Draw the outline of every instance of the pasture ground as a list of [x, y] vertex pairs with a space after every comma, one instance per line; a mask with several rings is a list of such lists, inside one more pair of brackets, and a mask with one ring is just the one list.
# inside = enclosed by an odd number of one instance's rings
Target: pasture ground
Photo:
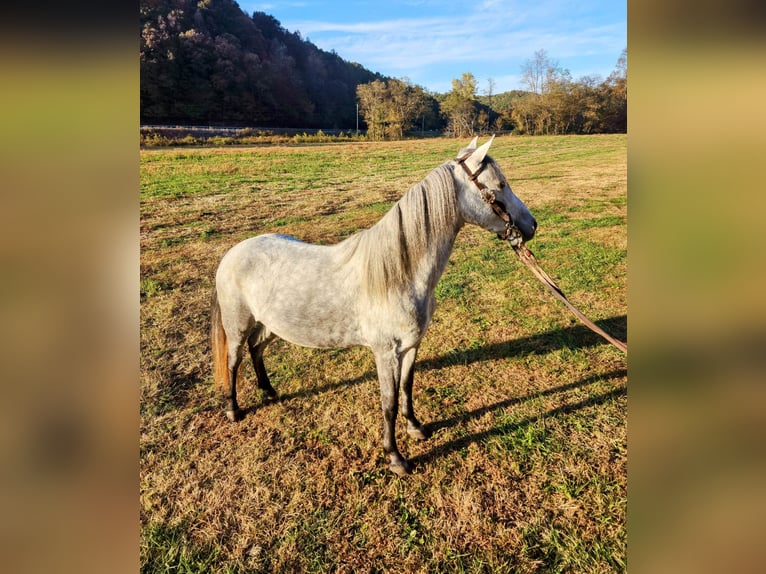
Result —
[[[401, 451], [415, 464], [414, 474], [402, 480], [389, 472], [381, 444], [382, 419], [373, 359], [368, 349], [312, 350], [277, 341], [266, 352], [265, 363], [282, 401], [262, 406], [249, 359], [240, 372], [240, 405], [250, 411], [240, 424], [227, 424], [212, 384], [208, 333], [210, 296], [217, 263], [228, 248], [248, 236], [277, 230], [316, 243], [332, 243], [372, 224], [413, 184], [455, 154], [463, 141], [437, 139], [418, 141], [259, 147], [143, 150], [141, 154], [141, 368], [140, 482], [141, 562], [143, 572], [625, 572], [626, 568], [627, 448], [627, 360], [620, 352], [578, 323], [516, 259], [510, 248], [479, 228], [464, 227], [437, 292], [439, 309], [419, 351], [413, 394], [418, 415], [434, 433], [427, 442], [409, 441], [400, 420], [397, 436]], [[495, 138], [491, 153], [540, 224], [530, 248], [578, 308], [613, 335], [627, 339], [627, 167], [625, 134], [596, 136]]]

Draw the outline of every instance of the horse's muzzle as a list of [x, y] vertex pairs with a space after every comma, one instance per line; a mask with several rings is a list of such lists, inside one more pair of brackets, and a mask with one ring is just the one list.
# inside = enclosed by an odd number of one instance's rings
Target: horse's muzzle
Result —
[[534, 236], [536, 232], [537, 226], [537, 222], [534, 217], [532, 217], [529, 229], [525, 231], [524, 229], [521, 230], [525, 241], [531, 240]]
[[[514, 229], [517, 230], [516, 236], [517, 234], [524, 242], [529, 241], [534, 237], [537, 227], [537, 223], [534, 217], [530, 217], [531, 221], [518, 224], [514, 224]], [[509, 241], [513, 239], [513, 237], [509, 237]]]

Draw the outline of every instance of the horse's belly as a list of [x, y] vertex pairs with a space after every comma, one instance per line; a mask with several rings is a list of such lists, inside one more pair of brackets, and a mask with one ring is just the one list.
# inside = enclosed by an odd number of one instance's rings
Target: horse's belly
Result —
[[263, 323], [272, 333], [289, 342], [306, 347], [329, 348], [346, 347], [361, 344], [359, 331], [354, 322], [345, 318], [334, 317], [330, 314], [326, 316], [312, 312], [302, 313], [296, 312], [289, 315], [269, 316], [264, 317]]
[[318, 277], [313, 281], [298, 285], [282, 283], [283, 288], [271, 290], [268, 297], [255, 296], [254, 304], [250, 306], [254, 312], [254, 319], [262, 323], [274, 334], [288, 341], [302, 346], [323, 348], [332, 347], [344, 347], [361, 344], [360, 331], [355, 300], [348, 296], [348, 291], [338, 286], [332, 286], [331, 282]]

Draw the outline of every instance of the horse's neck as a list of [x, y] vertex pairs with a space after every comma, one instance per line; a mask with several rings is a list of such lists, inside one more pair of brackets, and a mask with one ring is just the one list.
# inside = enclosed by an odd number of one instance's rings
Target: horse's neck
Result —
[[371, 228], [356, 235], [341, 243], [338, 248], [340, 264], [350, 264], [358, 271], [364, 290], [372, 298], [386, 297], [393, 292], [408, 292], [420, 299], [431, 296], [438, 280], [445, 268], [458, 231], [462, 224], [455, 195], [453, 173], [446, 165], [433, 171], [424, 181], [410, 188], [382, 219]]
[[[412, 239], [413, 243], [420, 244], [423, 248], [410, 249], [408, 256], [412, 258], [410, 265], [412, 272], [412, 286], [419, 296], [430, 296], [444, 271], [453, 248], [456, 237], [463, 224], [463, 220], [458, 211], [456, 201], [451, 207], [443, 203], [446, 196], [442, 189], [434, 190], [413, 186], [397, 203], [400, 210], [409, 210], [411, 215], [417, 212], [417, 239]], [[396, 213], [396, 205], [387, 216], [392, 217], [401, 217], [401, 213]], [[444, 171], [441, 176], [451, 176], [451, 172]], [[431, 183], [438, 188], [439, 184]]]
[[456, 226], [454, 233], [448, 236], [442, 236], [439, 241], [435, 243], [432, 256], [427, 258], [423, 258], [417, 267], [414, 275], [416, 291], [419, 296], [431, 296], [440, 278], [444, 272], [448, 261], [454, 246], [455, 240], [460, 227]]

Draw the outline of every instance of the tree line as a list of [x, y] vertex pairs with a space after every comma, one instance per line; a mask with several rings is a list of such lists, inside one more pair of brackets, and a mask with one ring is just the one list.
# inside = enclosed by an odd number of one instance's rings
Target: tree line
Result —
[[357, 93], [361, 112], [369, 128], [368, 134], [371, 139], [400, 139], [406, 132], [417, 129], [418, 120], [433, 122], [435, 115], [441, 119], [440, 129], [448, 135], [463, 137], [490, 132], [514, 131], [521, 134], [542, 135], [605, 133], [627, 132], [627, 50], [623, 51], [614, 70], [606, 80], [589, 77], [574, 81], [568, 71], [563, 69], [542, 50], [538, 50], [523, 66], [522, 81], [527, 89], [493, 95], [494, 82], [491, 78], [483, 95], [478, 95], [477, 79], [470, 73], [463, 73], [460, 79], [452, 79], [452, 90], [445, 94], [429, 94], [417, 86], [412, 86], [405, 80], [377, 80], [357, 87]]
[[589, 75], [576, 81], [572, 80], [569, 71], [562, 68], [542, 50], [538, 50], [522, 67], [522, 81], [528, 89], [523, 95], [512, 100], [503, 110], [504, 116], [518, 133], [541, 134], [593, 133], [627, 132], [627, 49], [624, 49], [617, 62], [615, 70], [603, 81]]
[[432, 93], [404, 78], [388, 78], [319, 48], [296, 32], [287, 32], [275, 18], [260, 11], [247, 16], [233, 0], [140, 0], [141, 45], [140, 50], [140, 111], [142, 124], [227, 125], [296, 128], [354, 129], [360, 122], [369, 139], [400, 139], [412, 131], [436, 131], [457, 137], [490, 132], [511, 131], [528, 134], [627, 132], [627, 51], [622, 52], [614, 72], [604, 81], [590, 76], [575, 80], [541, 49], [521, 68], [524, 89], [495, 94], [491, 77], [480, 95], [477, 79], [469, 72], [452, 81], [452, 90], [444, 94]]

